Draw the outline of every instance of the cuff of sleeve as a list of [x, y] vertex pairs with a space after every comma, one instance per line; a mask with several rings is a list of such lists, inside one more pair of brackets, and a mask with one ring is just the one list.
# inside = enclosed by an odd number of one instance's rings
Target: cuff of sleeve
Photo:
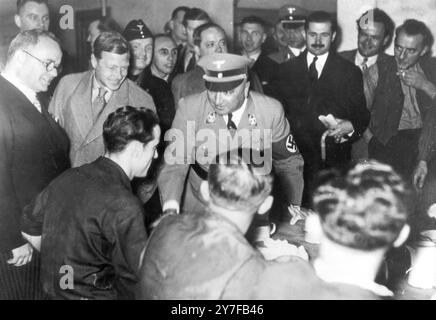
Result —
[[177, 211], [178, 214], [180, 212], [180, 208], [179, 203], [175, 200], [168, 200], [163, 204], [162, 211], [164, 212], [169, 209], [173, 209]]

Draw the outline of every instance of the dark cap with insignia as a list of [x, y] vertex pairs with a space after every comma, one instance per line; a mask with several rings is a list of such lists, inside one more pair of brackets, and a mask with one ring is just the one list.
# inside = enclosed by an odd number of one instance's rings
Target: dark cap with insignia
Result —
[[219, 91], [221, 92], [228, 91], [240, 85], [248, 76], [248, 71], [251, 60], [245, 57], [239, 55], [224, 53], [215, 53], [217, 54], [208, 55], [203, 57], [198, 61], [198, 65], [203, 68], [205, 74], [203, 77], [207, 89], [211, 91]]
[[123, 36], [127, 39], [125, 40], [130, 41], [138, 39], [144, 39], [153, 37], [152, 33], [141, 19], [137, 20], [133, 20], [128, 23], [123, 33]]
[[309, 13], [307, 10], [298, 6], [292, 5], [288, 5], [281, 7], [279, 10], [279, 18], [281, 21], [284, 28], [297, 28], [304, 25], [305, 22]]

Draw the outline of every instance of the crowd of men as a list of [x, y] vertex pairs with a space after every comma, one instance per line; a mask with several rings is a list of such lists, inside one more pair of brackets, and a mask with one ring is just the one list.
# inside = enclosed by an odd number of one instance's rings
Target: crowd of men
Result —
[[[335, 42], [339, 28], [332, 14], [322, 11], [309, 12], [297, 6], [281, 11], [273, 29], [277, 52], [266, 51], [267, 23], [257, 15], [243, 18], [238, 27], [241, 52], [229, 53], [226, 33], [203, 9], [184, 7], [174, 8], [165, 33], [153, 34], [142, 19], [132, 20], [122, 30], [113, 19], [105, 17], [90, 23], [87, 43], [92, 47], [88, 71], [71, 74], [60, 42], [49, 30], [49, 8], [46, 0], [18, 0], [15, 21], [20, 33], [11, 41], [0, 79], [0, 299], [376, 299], [395, 296], [390, 289], [375, 280], [389, 250], [403, 245], [411, 233], [431, 227], [426, 211], [435, 202], [436, 166], [436, 62], [431, 57], [432, 33], [424, 23], [410, 18], [397, 28], [385, 12], [375, 7], [356, 19], [357, 50], [336, 53]], [[266, 241], [274, 231], [274, 222], [304, 220], [309, 213], [321, 233], [318, 256], [309, 262], [292, 255], [267, 262], [255, 245]], [[394, 41], [394, 57], [383, 52]]]

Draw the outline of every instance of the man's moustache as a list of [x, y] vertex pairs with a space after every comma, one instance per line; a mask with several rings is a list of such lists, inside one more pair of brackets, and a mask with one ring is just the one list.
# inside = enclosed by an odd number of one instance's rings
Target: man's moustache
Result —
[[310, 47], [314, 48], [319, 49], [326, 47], [323, 45], [319, 45], [315, 44]]

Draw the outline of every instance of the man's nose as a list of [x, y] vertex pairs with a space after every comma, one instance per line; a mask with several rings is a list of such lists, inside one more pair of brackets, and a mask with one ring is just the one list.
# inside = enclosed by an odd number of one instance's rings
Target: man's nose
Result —
[[400, 52], [400, 56], [399, 54], [400, 59], [404, 59], [406, 55], [406, 49], [404, 48], [399, 50], [402, 50]]
[[222, 93], [220, 92], [216, 92], [214, 98], [215, 103], [216, 105], [220, 105], [222, 102]]

